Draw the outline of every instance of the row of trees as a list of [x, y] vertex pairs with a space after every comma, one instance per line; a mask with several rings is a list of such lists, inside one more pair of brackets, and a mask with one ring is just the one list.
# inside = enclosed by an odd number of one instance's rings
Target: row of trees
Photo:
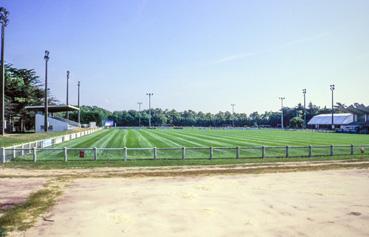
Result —
[[[254, 112], [250, 114], [241, 113], [219, 112], [215, 114], [188, 110], [181, 112], [174, 110], [164, 110], [157, 108], [152, 110], [152, 117], [151, 121], [153, 126], [198, 126], [211, 127], [233, 126], [241, 127], [248, 126], [261, 126], [280, 127], [280, 112], [270, 111], [262, 113]], [[10, 65], [6, 65], [5, 106], [5, 115], [8, 122], [22, 124], [17, 127], [29, 129], [33, 127], [33, 114], [23, 109], [27, 105], [39, 105], [44, 103], [44, 93], [43, 86], [38, 77], [33, 69], [18, 69]], [[133, 110], [111, 112], [96, 106], [81, 106], [81, 123], [88, 123], [93, 121], [102, 126], [105, 120], [113, 120], [117, 126], [138, 126], [141, 119], [141, 126], [147, 126], [149, 118], [149, 111], [145, 110], [140, 112]], [[303, 127], [303, 106], [300, 104], [295, 107], [290, 108], [284, 107], [284, 127]], [[308, 120], [315, 115], [323, 113], [329, 113], [330, 109], [319, 107], [310, 103], [306, 110]], [[77, 113], [70, 113], [70, 119], [77, 121]], [[51, 104], [58, 101], [50, 95], [49, 100]]]
[[[211, 113], [196, 112], [191, 110], [188, 110], [181, 112], [174, 110], [164, 110], [157, 108], [152, 110], [152, 114], [151, 121], [153, 126], [194, 126], [215, 127], [234, 126], [240, 127], [249, 126], [281, 127], [281, 113], [279, 112], [268, 111], [263, 113], [254, 112], [248, 115], [244, 113], [219, 112], [215, 114]], [[144, 110], [139, 113], [137, 110], [119, 111], [110, 112], [104, 109], [94, 106], [81, 106], [81, 123], [87, 123], [91, 121], [96, 121], [98, 125], [103, 125], [104, 120], [113, 120], [117, 126], [138, 126], [141, 120], [141, 126], [147, 126], [149, 122], [149, 110]], [[297, 128], [303, 126], [303, 106], [299, 104], [295, 107], [291, 108], [287, 107], [284, 108], [284, 126]], [[329, 113], [330, 109], [319, 107], [310, 103], [306, 109], [307, 121], [315, 115], [323, 113]], [[77, 113], [71, 114], [71, 119], [77, 119]]]

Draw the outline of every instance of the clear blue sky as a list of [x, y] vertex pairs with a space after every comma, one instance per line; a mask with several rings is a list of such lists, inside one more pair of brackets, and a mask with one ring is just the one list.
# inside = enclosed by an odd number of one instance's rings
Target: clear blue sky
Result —
[[330, 83], [336, 83], [336, 100], [347, 104], [358, 102], [369, 104], [369, 0], [287, 0], [283, 1], [211, 0], [63, 0], [1, 0], [1, 4], [10, 10], [10, 21], [7, 29], [6, 61], [18, 67], [34, 68], [43, 80], [43, 56], [45, 48], [50, 51], [50, 90], [61, 102], [65, 102], [65, 71], [70, 69], [72, 82], [70, 100], [76, 104], [76, 81], [80, 80], [82, 84], [82, 104], [102, 106], [110, 110], [137, 109], [137, 101], [143, 101], [143, 108], [148, 107], [146, 92], [154, 92], [153, 106], [181, 110], [190, 109], [213, 112], [231, 110], [231, 103], [236, 103], [236, 112], [247, 112], [279, 109], [278, 96], [286, 96], [286, 106], [293, 106], [302, 101], [302, 88], [308, 88], [308, 100], [321, 106], [330, 104]]

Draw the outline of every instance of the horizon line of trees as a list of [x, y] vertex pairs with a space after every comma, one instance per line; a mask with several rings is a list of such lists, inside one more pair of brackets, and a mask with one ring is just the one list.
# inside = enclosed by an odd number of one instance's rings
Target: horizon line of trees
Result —
[[[34, 69], [18, 69], [7, 63], [5, 73], [5, 117], [7, 122], [18, 127], [17, 131], [24, 131], [24, 128], [31, 129], [34, 123], [33, 117], [34, 112], [25, 111], [24, 107], [28, 105], [39, 105], [44, 103], [44, 90], [43, 85], [36, 73]], [[280, 111], [267, 111], [263, 113], [254, 112], [249, 114], [225, 112], [212, 113], [196, 112], [192, 110], [179, 111], [173, 110], [163, 110], [155, 107], [152, 111], [152, 116], [151, 121], [153, 126], [193, 126], [214, 127], [237, 126], [235, 127], [256, 126], [280, 127], [281, 115]], [[148, 126], [149, 116], [149, 110], [144, 110], [140, 112], [133, 110], [127, 110], [111, 112], [105, 109], [95, 106], [81, 106], [81, 122], [87, 124], [94, 121], [101, 127], [106, 120], [113, 120], [117, 126], [138, 126], [141, 119], [141, 126]], [[298, 128], [303, 126], [303, 106], [300, 104], [294, 107], [286, 107], [283, 109], [284, 119], [284, 126]], [[330, 113], [331, 109], [324, 107], [322, 108], [316, 105], [309, 103], [306, 109], [306, 117], [308, 122], [313, 116], [324, 113]], [[50, 105], [57, 103], [57, 99], [50, 95], [49, 96]], [[77, 120], [77, 112], [70, 113], [70, 120]], [[66, 113], [59, 113], [58, 115], [63, 117]]]
[[[176, 126], [180, 127], [185, 126], [208, 127], [224, 127], [228, 126], [243, 127], [261, 126], [270, 127], [281, 127], [281, 111], [267, 111], [263, 113], [254, 112], [249, 114], [243, 113], [220, 112], [216, 113], [212, 113], [196, 112], [192, 110], [179, 111], [173, 110], [165, 110], [158, 108], [154, 108], [150, 111], [152, 115], [151, 120], [152, 126]], [[139, 120], [141, 126], [148, 126], [149, 122], [149, 110], [143, 110], [139, 112], [136, 110], [125, 110], [112, 112], [96, 106], [81, 106], [81, 123], [88, 123], [95, 120], [99, 126], [103, 126], [105, 120], [112, 120], [118, 126], [139, 126]], [[296, 107], [283, 107], [284, 127], [302, 128], [304, 124], [304, 107], [299, 103]], [[321, 108], [311, 103], [309, 103], [306, 109], [306, 117], [307, 123], [313, 116], [324, 113], [331, 113], [331, 109], [325, 107]], [[77, 113], [72, 113], [70, 116], [71, 119], [77, 119]]]

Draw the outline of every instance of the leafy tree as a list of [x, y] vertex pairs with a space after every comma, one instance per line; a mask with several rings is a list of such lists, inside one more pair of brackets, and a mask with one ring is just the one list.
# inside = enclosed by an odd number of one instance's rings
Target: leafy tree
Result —
[[[16, 68], [11, 65], [6, 65], [5, 74], [5, 117], [7, 121], [16, 121], [19, 123], [13, 123], [22, 131], [24, 127], [30, 129], [33, 123], [32, 114], [24, 109], [26, 105], [39, 105], [44, 103], [44, 90], [38, 76], [37, 76], [35, 71], [32, 69], [20, 69]], [[55, 103], [56, 99], [50, 96], [49, 99], [50, 103]]]
[[295, 128], [302, 128], [303, 126], [304, 120], [300, 117], [296, 117], [298, 116], [291, 118], [289, 122], [290, 126], [290, 127]]

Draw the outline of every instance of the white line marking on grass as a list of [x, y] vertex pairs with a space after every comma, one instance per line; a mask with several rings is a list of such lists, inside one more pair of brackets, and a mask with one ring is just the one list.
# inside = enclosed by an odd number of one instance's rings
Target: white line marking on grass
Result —
[[159, 134], [155, 132], [141, 131], [144, 133], [148, 136], [152, 137], [153, 139], [158, 140], [162, 143], [164, 144], [168, 144], [167, 146], [169, 147], [170, 145], [168, 143], [172, 144], [178, 147], [182, 147], [182, 145], [173, 141], [169, 139], [165, 138]]
[[[132, 130], [137, 136], [139, 144], [140, 144], [140, 147], [154, 147], [154, 145], [145, 137], [141, 134], [142, 133], [136, 130]], [[144, 145], [141, 144], [144, 143]]]
[[[218, 141], [214, 141], [213, 139], [210, 139], [213, 137], [206, 137], [206, 140], [196, 135], [194, 135], [186, 133], [187, 134], [182, 133], [178, 133], [178, 135], [182, 135], [181, 136], [189, 138], [193, 140], [203, 141], [207, 143], [203, 144], [203, 146], [208, 146], [212, 145], [213, 146], [217, 144], [219, 146], [224, 146], [225, 144], [226, 143], [222, 143]], [[211, 138], [209, 139], [207, 138]]]
[[[191, 140], [177, 136], [180, 134], [178, 132], [177, 134], [176, 132], [175, 137], [177, 140], [186, 141], [184, 142], [192, 144], [197, 147], [202, 147], [207, 146], [206, 144], [202, 143], [198, 143], [192, 140]], [[172, 134], [166, 133], [168, 134], [164, 134], [167, 136], [172, 136]], [[163, 133], [162, 136], [164, 135]], [[181, 146], [183, 146], [182, 144]]]

